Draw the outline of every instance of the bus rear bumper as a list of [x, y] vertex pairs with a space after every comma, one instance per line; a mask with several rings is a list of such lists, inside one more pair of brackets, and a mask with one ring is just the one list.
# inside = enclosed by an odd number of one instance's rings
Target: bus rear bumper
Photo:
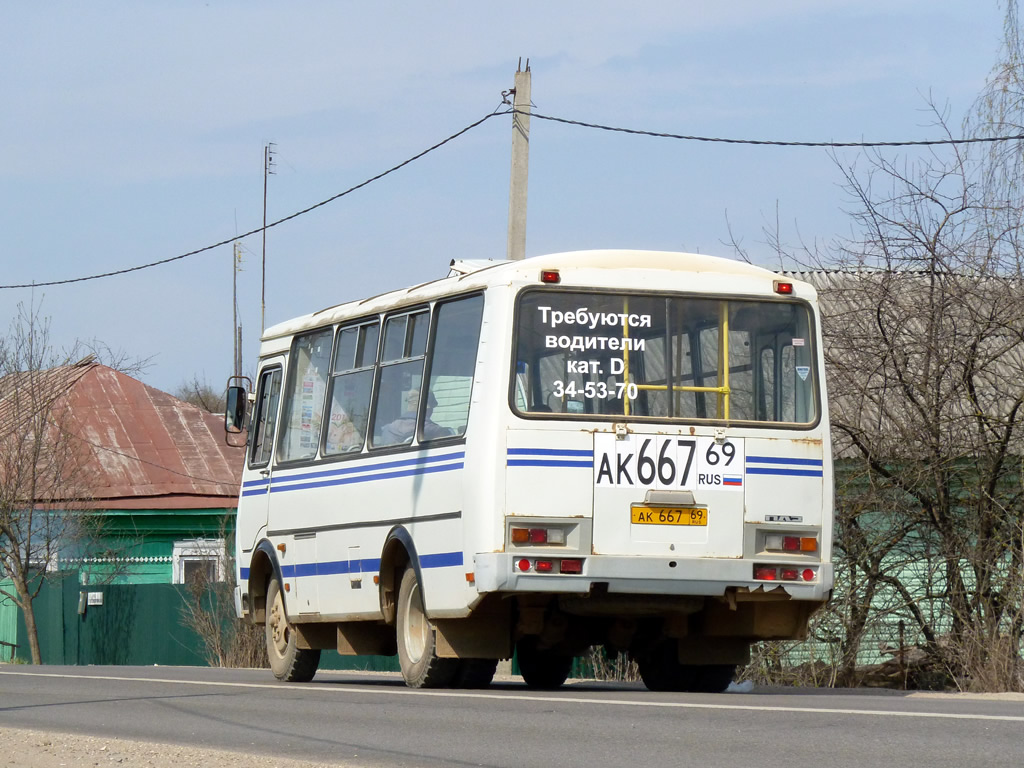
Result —
[[546, 556], [554, 563], [553, 573], [540, 573], [519, 567], [523, 556], [506, 553], [481, 553], [474, 556], [475, 566], [474, 573], [477, 592], [588, 594], [598, 585], [609, 594], [720, 596], [731, 590], [769, 595], [775, 593], [779, 598], [822, 602], [828, 599], [833, 585], [833, 568], [831, 563], [814, 563], [810, 569], [803, 563], [794, 565], [800, 574], [805, 570], [813, 570], [814, 578], [809, 581], [763, 581], [753, 579], [755, 562], [750, 559], [712, 559], [690, 560], [675, 558], [595, 555], [584, 557], [582, 574], [563, 574], [558, 572], [560, 557]]

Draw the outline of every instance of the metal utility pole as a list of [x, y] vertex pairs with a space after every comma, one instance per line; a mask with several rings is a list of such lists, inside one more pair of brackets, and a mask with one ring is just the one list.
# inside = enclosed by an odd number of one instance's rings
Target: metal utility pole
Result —
[[266, 265], [266, 224], [267, 214], [267, 184], [268, 176], [274, 174], [274, 153], [275, 143], [270, 142], [265, 147], [264, 162], [263, 220], [262, 241], [262, 264], [261, 297], [261, 337], [265, 327], [265, 287]]
[[524, 72], [521, 68], [523, 59], [520, 60], [514, 80], [513, 127], [510, 184], [507, 253], [508, 260], [520, 260], [525, 258], [528, 168], [529, 156], [529, 137], [531, 98], [531, 74], [528, 58]]

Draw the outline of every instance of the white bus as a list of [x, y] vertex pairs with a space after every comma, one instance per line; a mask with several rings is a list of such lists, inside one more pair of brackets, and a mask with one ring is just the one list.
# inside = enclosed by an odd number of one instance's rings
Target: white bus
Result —
[[[447, 278], [316, 312], [269, 328], [262, 339], [237, 520], [237, 611], [264, 625], [273, 673], [282, 680], [309, 680], [325, 647], [347, 654], [397, 654], [407, 685], [477, 687], [490, 684], [498, 660], [515, 656], [526, 684], [551, 689], [566, 681], [573, 659], [594, 645], [635, 658], [645, 685], [654, 690], [724, 691], [756, 640], [803, 638], [811, 615], [831, 593], [832, 467], [816, 294], [811, 286], [747, 264], [697, 254], [611, 250], [565, 253], [508, 262], [453, 261]], [[244, 419], [245, 390], [232, 388], [227, 421], [236, 430]]]

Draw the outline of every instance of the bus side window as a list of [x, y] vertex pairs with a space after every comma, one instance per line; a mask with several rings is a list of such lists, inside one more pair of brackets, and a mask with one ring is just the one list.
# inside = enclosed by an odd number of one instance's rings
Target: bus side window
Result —
[[282, 417], [283, 427], [278, 460], [283, 461], [314, 458], [319, 444], [332, 343], [333, 329], [328, 328], [295, 338], [290, 356], [287, 397]]
[[324, 456], [358, 452], [362, 449], [366, 433], [374, 368], [376, 362], [379, 325], [375, 322], [343, 329], [338, 333], [329, 397], [330, 409], [323, 450]]
[[253, 413], [253, 423], [250, 429], [252, 440], [249, 467], [264, 466], [269, 462], [272, 450], [281, 386], [282, 373], [280, 367], [261, 373], [257, 401]]
[[421, 439], [427, 440], [465, 434], [468, 422], [473, 380], [476, 366], [484, 297], [480, 295], [441, 304], [436, 309], [436, 326], [430, 361], [428, 388], [428, 405], [433, 404], [432, 411], [421, 426]]
[[380, 366], [380, 375], [374, 409], [372, 446], [379, 447], [411, 443], [416, 433], [416, 417], [423, 374], [429, 310], [422, 310], [414, 313], [388, 317], [385, 324]]

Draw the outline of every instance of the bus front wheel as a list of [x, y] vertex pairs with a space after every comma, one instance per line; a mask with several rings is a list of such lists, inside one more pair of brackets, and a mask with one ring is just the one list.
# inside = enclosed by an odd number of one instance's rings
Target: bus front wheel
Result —
[[396, 624], [398, 653], [402, 674], [407, 685], [412, 688], [433, 687], [442, 687], [451, 683], [459, 668], [459, 658], [441, 658], [436, 655], [436, 643], [435, 630], [425, 613], [421, 588], [414, 570], [410, 568], [404, 572], [399, 589]]
[[321, 653], [319, 649], [301, 649], [297, 647], [297, 637], [293, 627], [288, 622], [279, 582], [275, 578], [270, 581], [267, 594], [266, 625], [266, 644], [270, 666], [277, 679], [289, 682], [307, 682], [313, 678], [318, 668]]

